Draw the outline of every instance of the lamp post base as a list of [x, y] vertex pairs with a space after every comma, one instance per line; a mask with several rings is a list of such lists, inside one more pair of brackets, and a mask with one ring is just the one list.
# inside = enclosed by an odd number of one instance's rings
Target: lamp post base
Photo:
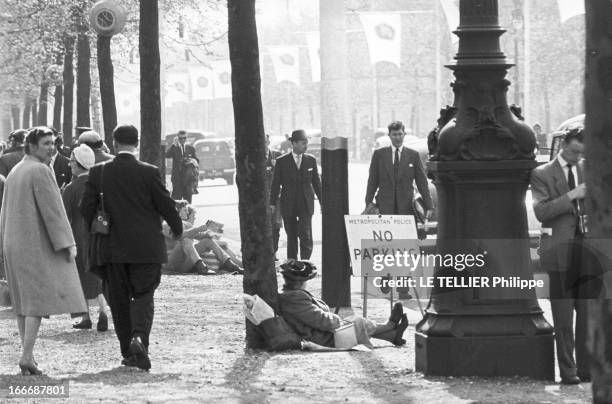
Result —
[[430, 376], [523, 376], [541, 380], [554, 380], [554, 363], [551, 359], [554, 355], [554, 339], [552, 334], [531, 336], [435, 337], [418, 332], [415, 334], [416, 370]]

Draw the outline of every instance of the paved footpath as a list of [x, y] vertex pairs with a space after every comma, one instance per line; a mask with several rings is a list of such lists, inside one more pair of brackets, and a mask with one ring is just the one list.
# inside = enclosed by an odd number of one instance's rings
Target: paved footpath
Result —
[[[242, 286], [242, 277], [229, 275], [207, 276], [188, 275], [184, 276], [164, 276], [156, 297], [156, 313], [150, 348], [152, 368], [150, 373], [120, 366], [117, 342], [112, 329], [105, 333], [72, 329], [69, 315], [57, 316], [43, 321], [35, 351], [37, 359], [46, 376], [26, 377], [18, 375], [19, 339], [14, 318], [10, 309], [0, 307], [0, 402], [7, 402], [8, 386], [32, 382], [43, 384], [63, 380], [69, 380], [70, 402], [138, 402], [285, 403], [309, 403], [332, 402], [368, 403], [587, 403], [591, 400], [590, 384], [563, 387], [550, 382], [541, 382], [518, 378], [452, 378], [426, 377], [414, 371], [414, 321], [406, 333], [407, 345], [398, 349], [383, 341], [373, 352], [345, 352], [323, 353], [301, 352], [271, 353], [244, 351], [244, 324], [239, 297]], [[387, 301], [369, 301], [369, 313], [372, 318], [383, 319], [387, 316], [389, 305]], [[354, 292], [352, 297], [353, 307], [360, 313], [361, 298]], [[320, 277], [310, 282], [315, 293], [320, 292]], [[418, 312], [412, 311], [409, 317], [418, 318]], [[49, 399], [34, 402], [59, 402]]]

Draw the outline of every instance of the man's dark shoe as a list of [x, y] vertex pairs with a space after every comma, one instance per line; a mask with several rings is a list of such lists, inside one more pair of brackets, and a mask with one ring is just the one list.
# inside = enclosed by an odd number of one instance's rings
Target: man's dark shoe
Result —
[[401, 302], [396, 302], [398, 303], [395, 303], [391, 311], [391, 313], [389, 319], [390, 322], [395, 323], [396, 328], [401, 319], [403, 314], [403, 306]]
[[193, 268], [193, 272], [194, 272], [201, 275], [212, 275], [216, 274], [216, 272], [208, 268], [206, 264], [201, 260], [198, 260], [195, 264]]
[[148, 371], [151, 367], [151, 363], [148, 355], [147, 350], [139, 337], [134, 337], [131, 342], [129, 350], [131, 355], [134, 359], [137, 367], [144, 370]]
[[97, 331], [102, 332], [103, 332], [108, 330], [108, 318], [105, 312], [100, 312], [97, 324]]
[[220, 268], [220, 270], [232, 273], [233, 274], [243, 274], [244, 270], [234, 263], [232, 262], [230, 258], [227, 258]]
[[578, 373], [578, 377], [581, 381], [582, 382], [588, 383], [591, 382], [591, 376], [587, 374]]
[[394, 339], [392, 343], [397, 346], [401, 346], [401, 345], [405, 344], [406, 341], [402, 338], [404, 331], [407, 329], [408, 325], [408, 319], [406, 314], [403, 314], [399, 323], [396, 329], [396, 333]]
[[123, 358], [121, 362], [121, 363], [123, 366], [132, 367], [137, 367], [136, 358], [133, 356], [128, 356], [130, 357]]
[[561, 384], [568, 385], [575, 385], [580, 384], [581, 381], [579, 377], [577, 376], [570, 376], [561, 379]]
[[73, 324], [72, 328], [73, 327], [75, 329], [91, 329], [92, 327], [92, 323], [90, 319], [86, 319], [88, 320], [81, 320], [80, 322]]

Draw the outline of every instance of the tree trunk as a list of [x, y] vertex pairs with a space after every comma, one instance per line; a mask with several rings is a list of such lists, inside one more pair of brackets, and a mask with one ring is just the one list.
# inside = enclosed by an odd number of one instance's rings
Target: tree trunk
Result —
[[[59, 131], [62, 127], [62, 115], [63, 93], [63, 88], [62, 84], [55, 86], [54, 95], [53, 123], [53, 127]], [[61, 64], [63, 57], [61, 53], [58, 53], [56, 57], [56, 64]]]
[[[272, 308], [277, 308], [277, 286], [269, 211], [269, 196], [267, 191], [265, 163], [266, 148], [260, 87], [261, 83], [259, 64], [258, 40], [255, 17], [255, 0], [228, 0], [228, 38], [232, 71], [232, 97], [234, 116], [237, 174], [236, 179], [239, 195], [239, 209], [241, 236], [241, 246], [245, 271], [243, 282], [244, 293], [261, 296]], [[246, 320], [246, 344], [248, 348], [260, 348], [264, 345], [255, 328], [250, 322]]]
[[27, 95], [24, 99], [24, 108], [22, 112], [22, 128], [26, 129], [30, 128], [30, 120], [31, 104], [31, 100]]
[[161, 140], [161, 110], [160, 87], [160, 69], [158, 5], [158, 0], [140, 1], [139, 47], [140, 59], [140, 90], [141, 112], [140, 116], [141, 122], [141, 141], [140, 156], [141, 160], [160, 167], [162, 157], [160, 152]]
[[2, 123], [1, 127], [2, 133], [5, 137], [6, 136], [11, 132], [12, 123], [11, 118], [10, 109], [4, 109], [4, 113], [2, 115]]
[[38, 110], [37, 105], [38, 100], [36, 98], [32, 98], [30, 99], [31, 111], [31, 122], [32, 126], [34, 126], [38, 125]]
[[321, 54], [321, 123], [322, 143], [321, 147], [322, 179], [322, 297], [328, 305], [346, 307], [351, 305], [350, 292], [350, 256], [345, 232], [344, 215], [349, 212], [348, 197], [348, 133], [350, 129], [348, 107], [347, 76], [347, 52], [345, 28], [345, 6], [343, 0], [326, 0], [319, 3], [320, 12]]
[[48, 97], [49, 87], [46, 81], [44, 79], [40, 87], [39, 105], [38, 110], [38, 115], [37, 124], [47, 126], [48, 104]]
[[111, 37], [98, 35], [97, 40], [97, 58], [99, 77], [100, 93], [102, 109], [104, 132], [104, 138], [106, 143], [112, 151], [113, 144], [112, 139], [112, 133], [117, 124], [117, 114], [115, 101], [114, 84], [114, 69], [111, 56]]
[[65, 51], [64, 56], [63, 85], [63, 123], [62, 130], [65, 145], [72, 145], [73, 125], [73, 109], [74, 87], [73, 57], [74, 51], [74, 38], [70, 36], [66, 36], [64, 40], [64, 47]]
[[76, 118], [77, 126], [87, 127], [91, 127], [90, 110], [90, 98], [91, 88], [90, 65], [91, 53], [89, 39], [87, 32], [87, 27], [81, 26], [77, 42], [77, 62], [76, 93]]
[[11, 112], [13, 127], [14, 130], [22, 127], [20, 124], [20, 109], [18, 106], [14, 105], [12, 106], [11, 107]]
[[[604, 268], [609, 269], [612, 246], [612, 184], [612, 166], [609, 162], [612, 151], [612, 73], [612, 34], [609, 29], [612, 18], [612, 3], [608, 0], [593, 0], [585, 2], [586, 20], [586, 70], [585, 93], [586, 120], [585, 124], [586, 134], [586, 169], [588, 224], [589, 235], [595, 242], [601, 257], [604, 261]], [[612, 300], [604, 298], [589, 302], [588, 344], [592, 360], [591, 366], [593, 399], [594, 403], [612, 403], [612, 335]]]
[[63, 93], [63, 86], [60, 84], [55, 87], [54, 98], [53, 122], [53, 127], [59, 131], [62, 127], [62, 115]]

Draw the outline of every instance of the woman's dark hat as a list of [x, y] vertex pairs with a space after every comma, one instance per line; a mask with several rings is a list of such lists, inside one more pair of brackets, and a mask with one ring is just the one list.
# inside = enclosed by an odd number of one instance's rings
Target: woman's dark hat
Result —
[[290, 261], [281, 265], [281, 272], [284, 277], [291, 280], [302, 281], [306, 281], [315, 278], [317, 274], [317, 268], [312, 262], [308, 261], [301, 261], [293, 260], [295, 261]]

